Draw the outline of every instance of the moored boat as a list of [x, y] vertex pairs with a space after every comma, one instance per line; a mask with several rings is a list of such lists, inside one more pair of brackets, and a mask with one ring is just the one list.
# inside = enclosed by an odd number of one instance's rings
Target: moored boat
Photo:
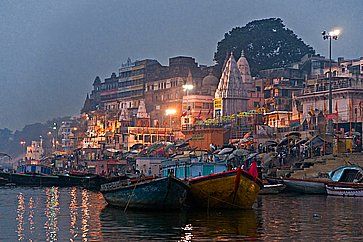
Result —
[[191, 187], [191, 193], [194, 205], [211, 208], [222, 208], [245, 209], [251, 208], [256, 199], [259, 192], [263, 185], [261, 181], [239, 167], [238, 169], [194, 178], [188, 180]]
[[363, 197], [363, 184], [361, 183], [340, 182], [339, 182], [333, 182], [326, 184], [326, 190], [328, 195], [340, 196], [355, 197]]
[[287, 186], [281, 183], [277, 183], [279, 184], [264, 184], [262, 189], [260, 190], [259, 194], [262, 195], [274, 194], [278, 194], [283, 191], [286, 187]]
[[101, 190], [100, 190], [108, 204], [126, 209], [128, 208], [133, 209], [165, 210], [177, 210], [183, 208], [189, 188], [185, 183], [175, 177], [169, 176], [170, 177], [157, 178], [140, 181], [141, 180], [136, 180], [127, 185], [126, 181], [121, 181], [113, 182], [101, 185]]
[[51, 167], [45, 165], [35, 164], [24, 164], [19, 166], [16, 173], [1, 173], [0, 176], [8, 180], [8, 182], [16, 185], [25, 186], [57, 186], [59, 182], [59, 177], [52, 175], [53, 172]]
[[286, 186], [286, 191], [308, 194], [326, 194], [325, 184], [329, 181], [327, 180], [313, 179], [305, 179], [289, 178], [285, 178], [284, 177], [283, 182]]
[[310, 194], [327, 194], [326, 184], [330, 183], [334, 184], [335, 182], [342, 183], [353, 183], [359, 181], [363, 179], [363, 170], [361, 167], [354, 165], [347, 166], [342, 166], [328, 173], [329, 178], [312, 178], [308, 179], [288, 178], [284, 178], [283, 181], [286, 186], [286, 191], [301, 193]]

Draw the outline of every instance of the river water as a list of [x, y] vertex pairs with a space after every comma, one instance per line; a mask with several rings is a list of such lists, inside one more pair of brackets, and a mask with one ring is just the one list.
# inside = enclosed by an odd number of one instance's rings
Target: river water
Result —
[[319, 240], [335, 240], [363, 241], [363, 198], [350, 198], [323, 196], [291, 195], [287, 194], [260, 196], [255, 204], [253, 209], [245, 211], [208, 211], [204, 210], [183, 212], [143, 212], [125, 211], [107, 206], [101, 194], [77, 188], [0, 188], [0, 241], [13, 241], [17, 240], [36, 241], [112, 241], [153, 240], [172, 241], [251, 240], [265, 240], [269, 241], [290, 240], [306, 241]]

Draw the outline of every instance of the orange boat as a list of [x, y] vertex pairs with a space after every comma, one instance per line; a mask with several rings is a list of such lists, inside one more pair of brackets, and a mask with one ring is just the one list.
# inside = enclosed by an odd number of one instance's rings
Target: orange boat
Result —
[[260, 190], [263, 186], [261, 179], [256, 178], [249, 173], [239, 168], [236, 170], [228, 171], [195, 178], [188, 180], [191, 187], [191, 193], [193, 201], [193, 204], [201, 207], [216, 208], [250, 209], [255, 201]]

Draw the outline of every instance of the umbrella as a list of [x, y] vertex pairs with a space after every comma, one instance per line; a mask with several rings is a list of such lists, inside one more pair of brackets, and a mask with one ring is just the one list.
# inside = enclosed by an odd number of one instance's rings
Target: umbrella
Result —
[[221, 155], [228, 154], [232, 153], [234, 149], [232, 148], [224, 148], [217, 154]]
[[360, 133], [355, 131], [356, 132], [346, 132], [345, 135], [346, 137], [353, 136], [361, 136], [361, 134]]
[[295, 144], [298, 145], [303, 144], [307, 142], [308, 140], [309, 139], [305, 138], [300, 140]]
[[285, 137], [293, 138], [297, 138], [295, 137], [300, 138], [301, 136], [301, 134], [300, 133], [295, 131], [296, 132], [291, 132], [285, 135]]
[[129, 148], [132, 150], [142, 149], [143, 148], [143, 144], [138, 143], [136, 144], [135, 144]]
[[248, 151], [244, 149], [237, 149], [232, 152], [232, 153], [234, 156], [241, 157], [249, 154], [249, 151]]
[[264, 145], [265, 147], [272, 146], [277, 146], [277, 142], [272, 140], [267, 140], [269, 141], [266, 141]]
[[249, 155], [246, 159], [246, 161], [248, 161], [252, 159], [258, 155], [258, 153], [253, 153]]
[[189, 145], [189, 142], [184, 142], [182, 143], [174, 145], [177, 146], [175, 147], [180, 149], [186, 147]]

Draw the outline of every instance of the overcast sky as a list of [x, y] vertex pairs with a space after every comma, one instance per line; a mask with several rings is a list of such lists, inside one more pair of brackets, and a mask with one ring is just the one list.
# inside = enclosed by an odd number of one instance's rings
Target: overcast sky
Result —
[[133, 59], [153, 58], [166, 65], [169, 57], [180, 55], [194, 56], [199, 64], [213, 64], [213, 56], [217, 44], [232, 27], [243, 26], [252, 20], [273, 17], [281, 17], [286, 26], [291, 29], [308, 44], [312, 46], [317, 52], [327, 56], [328, 43], [321, 38], [321, 31], [337, 26], [343, 29], [342, 36], [333, 46], [333, 57], [341, 56], [352, 58], [363, 56], [363, 1], [299, 0], [273, 1], [244, 0], [166, 1], [151, 0], [147, 1], [127, 0], [112, 1], [72, 0], [53, 1], [45, 0], [28, 1], [0, 0], [0, 128], [20, 129], [26, 124], [45, 121], [55, 117], [78, 114], [87, 92], [91, 91], [93, 79], [99, 75], [102, 79], [117, 71], [118, 67], [129, 57]]

